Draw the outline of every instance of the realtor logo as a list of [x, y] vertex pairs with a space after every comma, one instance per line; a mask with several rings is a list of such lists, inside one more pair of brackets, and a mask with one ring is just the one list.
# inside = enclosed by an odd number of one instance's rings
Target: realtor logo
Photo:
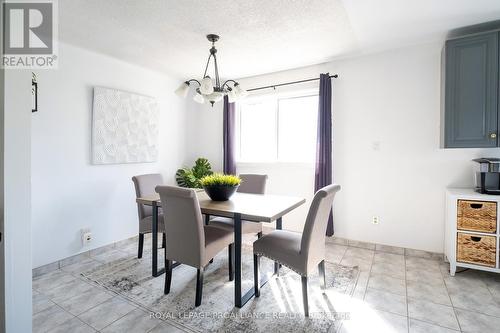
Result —
[[3, 30], [3, 43], [2, 66], [5, 68], [16, 68], [20, 69], [35, 68], [56, 68], [57, 58], [55, 50], [57, 45], [56, 34], [57, 30], [56, 21], [56, 3], [50, 0], [40, 1], [7, 1], [3, 3], [3, 9], [4, 23]]

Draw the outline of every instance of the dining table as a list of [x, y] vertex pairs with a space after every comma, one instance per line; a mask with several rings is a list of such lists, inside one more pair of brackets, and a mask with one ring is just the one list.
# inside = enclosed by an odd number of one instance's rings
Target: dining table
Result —
[[[195, 189], [201, 211], [205, 216], [205, 222], [209, 223], [210, 217], [214, 216], [230, 218], [234, 220], [234, 230], [235, 264], [234, 271], [235, 275], [234, 282], [234, 290], [235, 306], [240, 308], [254, 296], [254, 287], [242, 293], [242, 220], [258, 223], [271, 223], [275, 222], [275, 229], [282, 229], [282, 217], [306, 202], [304, 198], [280, 195], [264, 194], [251, 194], [236, 192], [228, 201], [214, 201], [201, 189]], [[158, 194], [142, 197], [136, 199], [137, 203], [152, 207], [152, 273], [153, 277], [159, 276], [165, 272], [165, 268], [158, 270], [158, 213], [161, 202]], [[277, 274], [279, 267], [275, 261], [274, 266], [274, 274]], [[268, 277], [260, 281], [261, 286], [266, 284]]]

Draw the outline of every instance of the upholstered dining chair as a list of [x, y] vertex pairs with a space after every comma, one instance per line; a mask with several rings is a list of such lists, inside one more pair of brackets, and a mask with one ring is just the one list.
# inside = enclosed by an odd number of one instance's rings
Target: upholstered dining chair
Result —
[[166, 273], [165, 277], [164, 294], [169, 294], [172, 280], [172, 265], [174, 261], [197, 268], [197, 277], [195, 303], [196, 308], [201, 304], [204, 272], [204, 268], [214, 256], [228, 246], [229, 268], [229, 281], [234, 280], [234, 249], [233, 232], [210, 225], [204, 225], [198, 200], [195, 190], [171, 186], [157, 186], [156, 191], [160, 196], [162, 206], [164, 210], [165, 227], [167, 232], [167, 240], [165, 250], [165, 265]]
[[[132, 181], [133, 181], [137, 198], [156, 194], [155, 193], [155, 186], [164, 184], [161, 174], [145, 174], [132, 177]], [[139, 235], [138, 254], [138, 258], [142, 258], [144, 239], [144, 235], [152, 232], [152, 207], [137, 203], [139, 223]], [[162, 212], [159, 210], [158, 225], [158, 232], [162, 232], [162, 247], [165, 247], [165, 230]]]
[[309, 316], [307, 284], [308, 277], [317, 266], [319, 270], [322, 290], [326, 290], [325, 261], [325, 236], [329, 215], [331, 211], [335, 194], [340, 190], [340, 185], [333, 184], [325, 187], [317, 191], [312, 201], [306, 220], [302, 234], [294, 232], [282, 230], [275, 230], [257, 240], [253, 243], [254, 261], [254, 280], [255, 296], [260, 297], [260, 285], [259, 262], [261, 256], [269, 258], [293, 270], [301, 276], [303, 301], [304, 310], [305, 316]]
[[[267, 175], [253, 174], [240, 174], [239, 176], [242, 180], [241, 184], [237, 191], [241, 193], [260, 194], [264, 194], [268, 177]], [[262, 224], [243, 220], [242, 223], [242, 233], [247, 234], [249, 233], [256, 234], [259, 239], [262, 235]], [[218, 217], [210, 219], [209, 224], [228, 230], [233, 231], [234, 227], [234, 220], [230, 218]]]

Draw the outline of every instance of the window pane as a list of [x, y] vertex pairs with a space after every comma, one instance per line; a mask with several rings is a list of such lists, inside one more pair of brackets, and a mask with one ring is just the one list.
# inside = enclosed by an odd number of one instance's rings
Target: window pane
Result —
[[272, 100], [268, 100], [262, 102], [250, 104], [245, 104], [241, 106], [240, 119], [240, 160], [245, 161], [256, 162], [276, 160], [276, 102]]
[[279, 115], [278, 142], [279, 160], [286, 162], [307, 162], [314, 163], [315, 159], [317, 128], [318, 96], [309, 96], [305, 97], [289, 98], [279, 100]]

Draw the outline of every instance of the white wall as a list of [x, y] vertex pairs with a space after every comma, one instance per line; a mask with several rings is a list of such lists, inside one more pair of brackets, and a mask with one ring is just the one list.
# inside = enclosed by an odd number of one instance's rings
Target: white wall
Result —
[[[351, 239], [439, 252], [443, 252], [444, 224], [444, 191], [447, 186], [473, 186], [471, 159], [480, 156], [500, 156], [500, 149], [440, 149], [440, 62], [441, 44], [425, 44], [347, 59], [340, 60], [325, 64], [240, 80], [246, 88], [314, 77], [324, 72], [339, 73], [339, 78], [333, 80], [334, 180], [342, 186], [342, 190], [336, 199], [335, 208], [335, 228], [337, 236]], [[202, 154], [220, 166], [222, 159], [222, 113], [220, 104], [213, 110], [206, 106], [195, 106], [193, 102], [188, 111], [189, 126], [188, 143], [189, 159]], [[269, 187], [270, 192], [306, 193], [304, 189], [297, 189], [292, 182], [297, 172], [291, 173], [280, 167], [254, 166], [250, 169], [239, 167], [240, 172], [268, 172], [275, 177], [269, 181], [280, 185]], [[284, 220], [284, 228], [300, 229], [303, 216], [289, 216], [290, 223]], [[371, 222], [373, 216], [380, 216], [380, 224], [374, 226]], [[302, 89], [314, 86], [307, 84], [286, 89]]]
[[5, 94], [3, 122], [3, 190], [3, 212], [1, 220], [2, 224], [2, 256], [4, 256], [4, 274], [5, 320], [5, 332], [31, 332], [32, 298], [31, 264], [32, 260], [31, 252], [30, 199], [30, 145], [31, 107], [31, 71], [13, 70], [5, 71]]
[[[176, 169], [183, 165], [185, 153], [185, 101], [177, 97], [173, 92], [180, 81], [140, 67], [113, 58], [61, 43], [59, 47], [59, 70], [38, 71], [39, 93], [39, 112], [33, 115], [32, 138], [32, 189], [33, 207], [32, 216], [33, 268], [85, 251], [136, 235], [138, 231], [137, 212], [133, 187], [131, 180], [133, 175], [155, 172], [162, 173], [167, 183], [173, 183]], [[90, 164], [92, 99], [94, 86], [109, 87], [156, 97], [160, 104], [160, 160], [156, 163], [149, 163], [95, 166]], [[80, 229], [90, 227], [94, 238], [91, 245], [83, 247], [81, 243]]]

